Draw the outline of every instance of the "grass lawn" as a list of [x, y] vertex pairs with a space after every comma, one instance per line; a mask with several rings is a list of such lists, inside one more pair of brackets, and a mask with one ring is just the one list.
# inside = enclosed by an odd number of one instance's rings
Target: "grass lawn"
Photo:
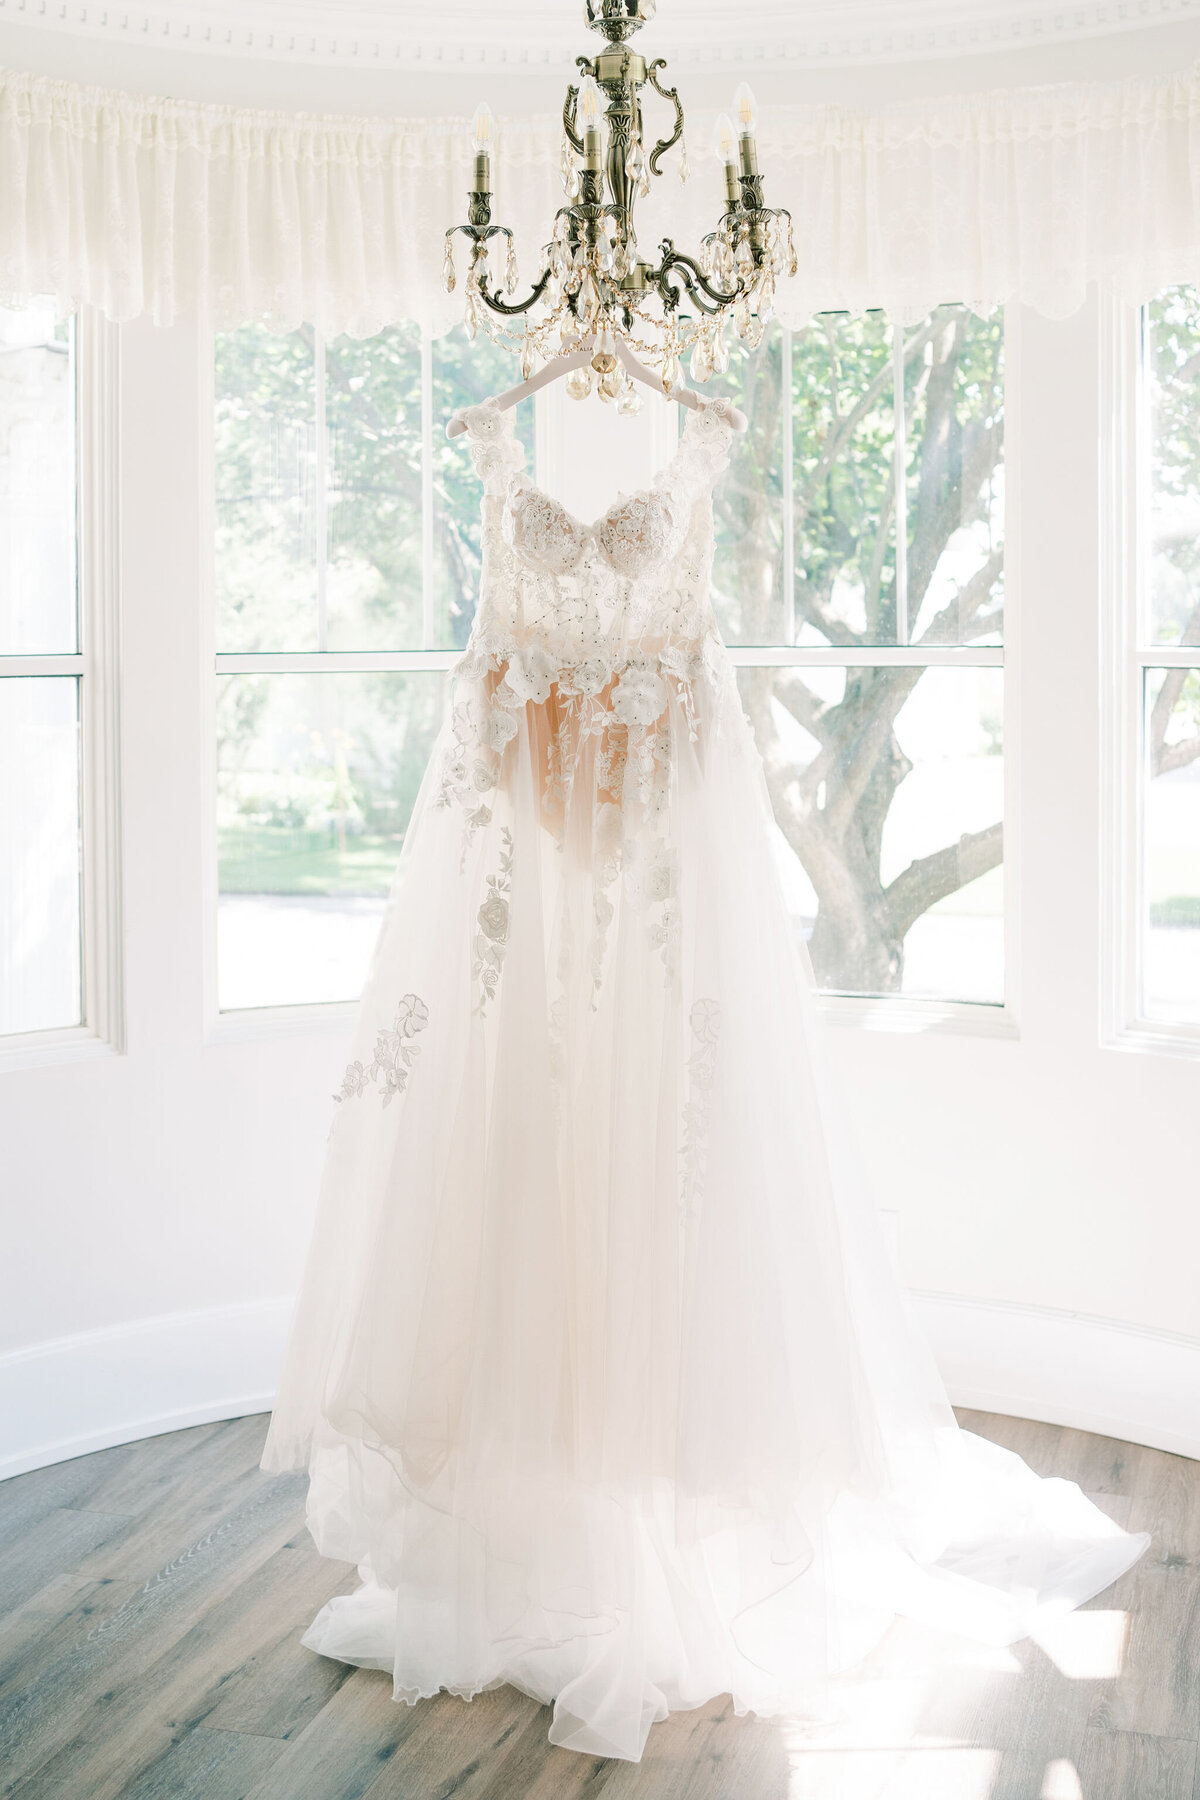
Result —
[[335, 832], [269, 827], [230, 827], [218, 832], [219, 889], [224, 894], [329, 895], [380, 895], [389, 891], [401, 850], [402, 838], [378, 835], [347, 836], [344, 850], [340, 850]]

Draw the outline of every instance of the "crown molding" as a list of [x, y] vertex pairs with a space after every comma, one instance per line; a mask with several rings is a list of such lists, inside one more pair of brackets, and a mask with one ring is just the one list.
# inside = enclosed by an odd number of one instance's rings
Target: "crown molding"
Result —
[[[486, 0], [445, 0], [432, 14], [423, 8], [416, 30], [397, 31], [395, 0], [154, 0], [150, 5], [90, 0], [0, 0], [0, 22], [131, 46], [271, 61], [383, 70], [531, 72], [547, 68], [568, 70], [587, 41], [583, 24], [565, 30], [562, 0], [512, 0], [502, 13]], [[807, 68], [910, 61], [1025, 49], [1200, 17], [1200, 0], [1083, 0], [1069, 7], [1029, 5], [1029, 0], [801, 0], [760, 0], [740, 14], [736, 43], [730, 41], [726, 0], [689, 0], [686, 6], [668, 7], [647, 33], [647, 48], [669, 52], [673, 68]]]

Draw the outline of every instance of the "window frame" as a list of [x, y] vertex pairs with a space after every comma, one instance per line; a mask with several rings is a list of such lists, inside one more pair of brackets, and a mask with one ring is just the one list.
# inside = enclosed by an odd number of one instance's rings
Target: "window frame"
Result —
[[[1017, 998], [1019, 991], [1019, 743], [1018, 732], [1019, 554], [1016, 482], [1007, 478], [1004, 487], [1005, 600], [1003, 641], [999, 646], [922, 646], [909, 643], [845, 650], [836, 646], [801, 647], [795, 644], [795, 575], [791, 379], [793, 331], [781, 327], [784, 404], [780, 407], [784, 454], [782, 458], [783, 591], [785, 631], [794, 641], [778, 646], [727, 646], [734, 667], [854, 668], [859, 667], [918, 667], [999, 668], [1003, 671], [1004, 991], [1001, 1003], [942, 999], [910, 995], [853, 995], [815, 989], [820, 1012], [836, 1024], [886, 1031], [947, 1033], [994, 1038], [1016, 1038], [1019, 1034]], [[1004, 307], [1005, 467], [1013, 467], [1019, 432], [1019, 312], [1014, 306]], [[903, 637], [908, 637], [906, 558], [898, 557], [899, 613]], [[899, 326], [893, 321], [893, 382], [903, 382], [903, 349]], [[904, 540], [906, 481], [897, 478], [897, 540]], [[898, 476], [905, 449], [902, 436], [892, 444]]]
[[119, 329], [94, 309], [82, 306], [75, 315], [76, 431], [76, 507], [78, 646], [77, 653], [0, 657], [0, 678], [73, 676], [79, 685], [81, 996], [82, 1024], [0, 1036], [0, 1070], [35, 1067], [125, 1052], [121, 828], [120, 698]]
[[1142, 1007], [1145, 908], [1143, 878], [1146, 778], [1144, 762], [1144, 687], [1147, 670], [1200, 667], [1200, 647], [1151, 644], [1145, 628], [1150, 598], [1150, 504], [1151, 442], [1147, 364], [1148, 310], [1110, 298], [1102, 300], [1100, 394], [1101, 416], [1101, 780], [1101, 1042], [1108, 1047], [1200, 1059], [1200, 1023], [1149, 1018]]
[[[219, 652], [216, 647], [215, 329], [204, 333], [200, 404], [202, 651], [205, 754], [201, 823], [205, 877], [203, 928], [204, 1041], [208, 1044], [292, 1036], [297, 1030], [346, 1032], [356, 1015], [359, 1001], [300, 1002], [224, 1010], [220, 1007], [218, 953], [219, 866], [216, 809], [218, 775], [216, 717], [218, 678], [234, 674], [337, 674], [380, 672], [447, 672], [461, 656], [461, 649], [428, 647], [395, 651]], [[433, 515], [434, 495], [432, 335], [421, 328], [421, 461], [422, 626], [427, 641], [434, 633]], [[315, 330], [317, 456], [325, 456], [323, 421], [325, 333]]]

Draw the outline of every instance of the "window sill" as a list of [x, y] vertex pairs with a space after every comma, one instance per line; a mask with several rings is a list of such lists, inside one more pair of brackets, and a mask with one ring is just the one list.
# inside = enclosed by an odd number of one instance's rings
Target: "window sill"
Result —
[[1163, 1021], [1134, 1021], [1122, 1027], [1110, 1030], [1102, 1040], [1102, 1047], [1126, 1053], [1162, 1055], [1180, 1057], [1186, 1060], [1200, 1060], [1200, 1025], [1173, 1024]]
[[122, 1052], [117, 1046], [87, 1027], [71, 1027], [0, 1037], [0, 1073], [121, 1056]]
[[348, 1035], [352, 1028], [358, 1011], [358, 1001], [285, 1005], [243, 1009], [219, 1013], [210, 1020], [204, 1039], [206, 1046], [245, 1043], [332, 1033]]
[[943, 1002], [904, 997], [875, 997], [834, 994], [818, 994], [817, 1003], [821, 1015], [832, 1023], [864, 1030], [903, 1035], [930, 1033], [1017, 1041], [1020, 1035], [1017, 1021], [1010, 1008], [993, 1004], [958, 1002]]

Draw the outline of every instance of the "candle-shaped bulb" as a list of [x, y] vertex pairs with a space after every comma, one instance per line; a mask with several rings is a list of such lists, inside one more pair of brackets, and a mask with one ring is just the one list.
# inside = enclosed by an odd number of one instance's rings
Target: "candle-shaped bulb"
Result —
[[736, 163], [737, 157], [737, 142], [732, 122], [728, 114], [722, 114], [717, 118], [715, 140], [716, 153], [724, 164], [729, 165]]
[[476, 110], [472, 125], [473, 145], [475, 156], [474, 191], [478, 193], [491, 194], [490, 156], [494, 130], [494, 120], [490, 106], [484, 101]]
[[599, 122], [601, 103], [600, 91], [594, 78], [590, 74], [585, 76], [580, 86], [577, 118], [583, 141], [583, 166], [586, 171], [598, 171], [601, 166], [601, 140]]
[[491, 108], [487, 102], [482, 102], [477, 108], [472, 122], [473, 148], [476, 155], [489, 154], [492, 148], [494, 131], [494, 120]]
[[757, 106], [749, 84], [743, 81], [737, 88], [734, 98], [734, 107], [737, 119], [738, 134], [743, 137], [754, 136], [757, 124]]
[[594, 77], [588, 73], [583, 79], [579, 90], [578, 107], [579, 126], [584, 132], [598, 128], [600, 109], [600, 93]]

